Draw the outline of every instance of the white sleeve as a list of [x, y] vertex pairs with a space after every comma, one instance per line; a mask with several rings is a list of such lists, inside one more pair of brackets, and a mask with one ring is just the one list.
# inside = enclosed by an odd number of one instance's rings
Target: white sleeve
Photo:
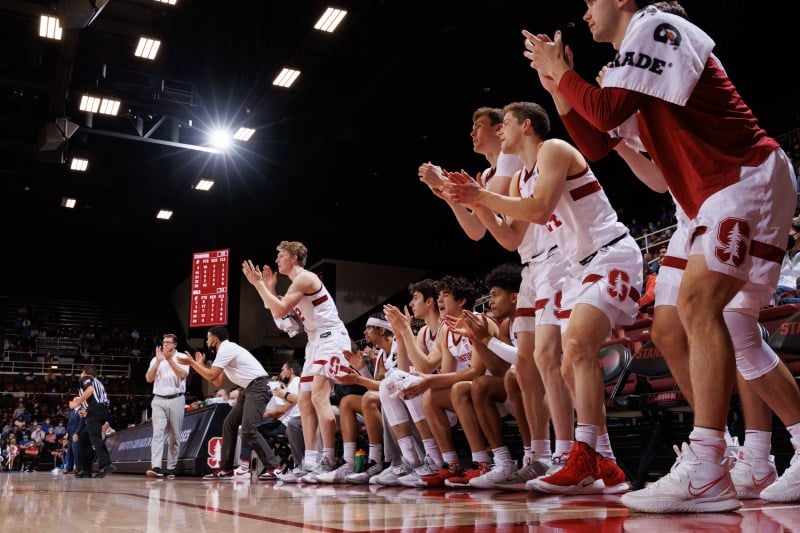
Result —
[[517, 357], [517, 347], [505, 343], [496, 337], [492, 337], [487, 346], [488, 348], [502, 359], [514, 365]]
[[519, 157], [501, 152], [498, 157], [495, 175], [498, 176], [503, 176], [512, 177], [515, 173], [523, 168], [523, 164]]

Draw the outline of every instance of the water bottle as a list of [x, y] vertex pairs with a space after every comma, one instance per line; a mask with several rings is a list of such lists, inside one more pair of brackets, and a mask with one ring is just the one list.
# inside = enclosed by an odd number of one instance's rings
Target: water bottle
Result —
[[366, 453], [364, 450], [357, 450], [355, 454], [355, 472], [361, 472], [367, 462]]

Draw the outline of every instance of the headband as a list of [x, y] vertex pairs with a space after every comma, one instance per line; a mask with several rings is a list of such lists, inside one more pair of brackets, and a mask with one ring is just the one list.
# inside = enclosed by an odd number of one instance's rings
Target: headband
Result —
[[388, 321], [373, 317], [370, 317], [365, 325], [369, 326], [380, 327], [392, 332], [392, 327]]

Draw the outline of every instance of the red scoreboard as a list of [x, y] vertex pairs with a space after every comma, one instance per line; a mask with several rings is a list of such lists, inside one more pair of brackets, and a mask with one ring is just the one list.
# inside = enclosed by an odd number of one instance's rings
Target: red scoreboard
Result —
[[201, 327], [227, 324], [229, 261], [229, 249], [221, 250], [193, 253], [190, 313], [190, 327]]

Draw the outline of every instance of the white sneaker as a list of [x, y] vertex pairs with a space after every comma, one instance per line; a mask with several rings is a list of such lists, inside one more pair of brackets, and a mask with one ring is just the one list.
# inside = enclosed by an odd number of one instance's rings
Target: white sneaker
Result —
[[735, 486], [738, 498], [743, 500], [760, 498], [761, 491], [776, 481], [778, 477], [773, 455], [763, 458], [753, 458], [748, 456], [746, 448], [739, 448], [738, 455], [736, 461], [731, 471], [731, 477]]
[[763, 500], [776, 503], [790, 503], [800, 500], [800, 440], [792, 438], [791, 442], [795, 449], [795, 453], [790, 462], [790, 464], [779, 478], [773, 483], [761, 491], [760, 498]]
[[533, 460], [506, 477], [506, 478], [494, 483], [492, 488], [505, 491], [525, 491], [527, 482], [538, 477], [545, 475], [552, 464], [551, 461], [537, 460]]
[[382, 472], [382, 464], [370, 459], [363, 465], [361, 469], [346, 476], [346, 482], [354, 484], [371, 484], [371, 478], [376, 477]]
[[551, 463], [545, 475], [552, 475], [564, 466], [567, 462], [570, 455], [568, 451], [567, 453], [563, 453], [552, 456]]
[[496, 464], [487, 472], [469, 480], [469, 486], [472, 487], [482, 489], [490, 489], [494, 488], [494, 484], [504, 480], [508, 477], [517, 473], [516, 461], [511, 461], [504, 464]]
[[[569, 453], [553, 454], [549, 464], [545, 461], [543, 465], [547, 465], [547, 468], [545, 472], [537, 476], [526, 481], [523, 490], [531, 492], [540, 492], [539, 488], [536, 481], [538, 477], [548, 476], [554, 474], [565, 465], [569, 458]], [[541, 460], [536, 462], [542, 462]]]
[[632, 509], [643, 512], [666, 513], [724, 512], [738, 510], [742, 505], [736, 496], [736, 490], [731, 479], [729, 458], [724, 458], [722, 462], [718, 463], [697, 457], [688, 443], [683, 443], [680, 453], [680, 461], [671, 472], [643, 489], [627, 493], [621, 496], [622, 503]]
[[354, 472], [354, 466], [352, 462], [345, 462], [336, 469], [316, 475], [316, 481], [319, 483], [346, 483], [346, 477]]
[[414, 468], [407, 474], [398, 478], [397, 483], [403, 486], [415, 488], [422, 487], [421, 482], [422, 477], [433, 475], [437, 473], [440, 469], [441, 464], [437, 466], [431, 457], [426, 455], [421, 465]]
[[399, 465], [390, 465], [379, 473], [370, 478], [369, 483], [374, 485], [391, 486], [396, 486], [400, 484], [399, 480], [413, 472], [413, 466], [412, 468], [404, 457]]
[[316, 476], [324, 473], [333, 471], [335, 469], [333, 467], [326, 457], [322, 456], [320, 460], [314, 468], [301, 478], [301, 481], [305, 483], [314, 484], [318, 483]]
[[234, 471], [234, 475], [235, 479], [240, 479], [249, 478], [251, 475], [249, 464], [241, 463]]
[[276, 474], [277, 479], [282, 482], [292, 484], [301, 482], [302, 477], [310, 472], [301, 467], [297, 467], [292, 470], [284, 473]]

